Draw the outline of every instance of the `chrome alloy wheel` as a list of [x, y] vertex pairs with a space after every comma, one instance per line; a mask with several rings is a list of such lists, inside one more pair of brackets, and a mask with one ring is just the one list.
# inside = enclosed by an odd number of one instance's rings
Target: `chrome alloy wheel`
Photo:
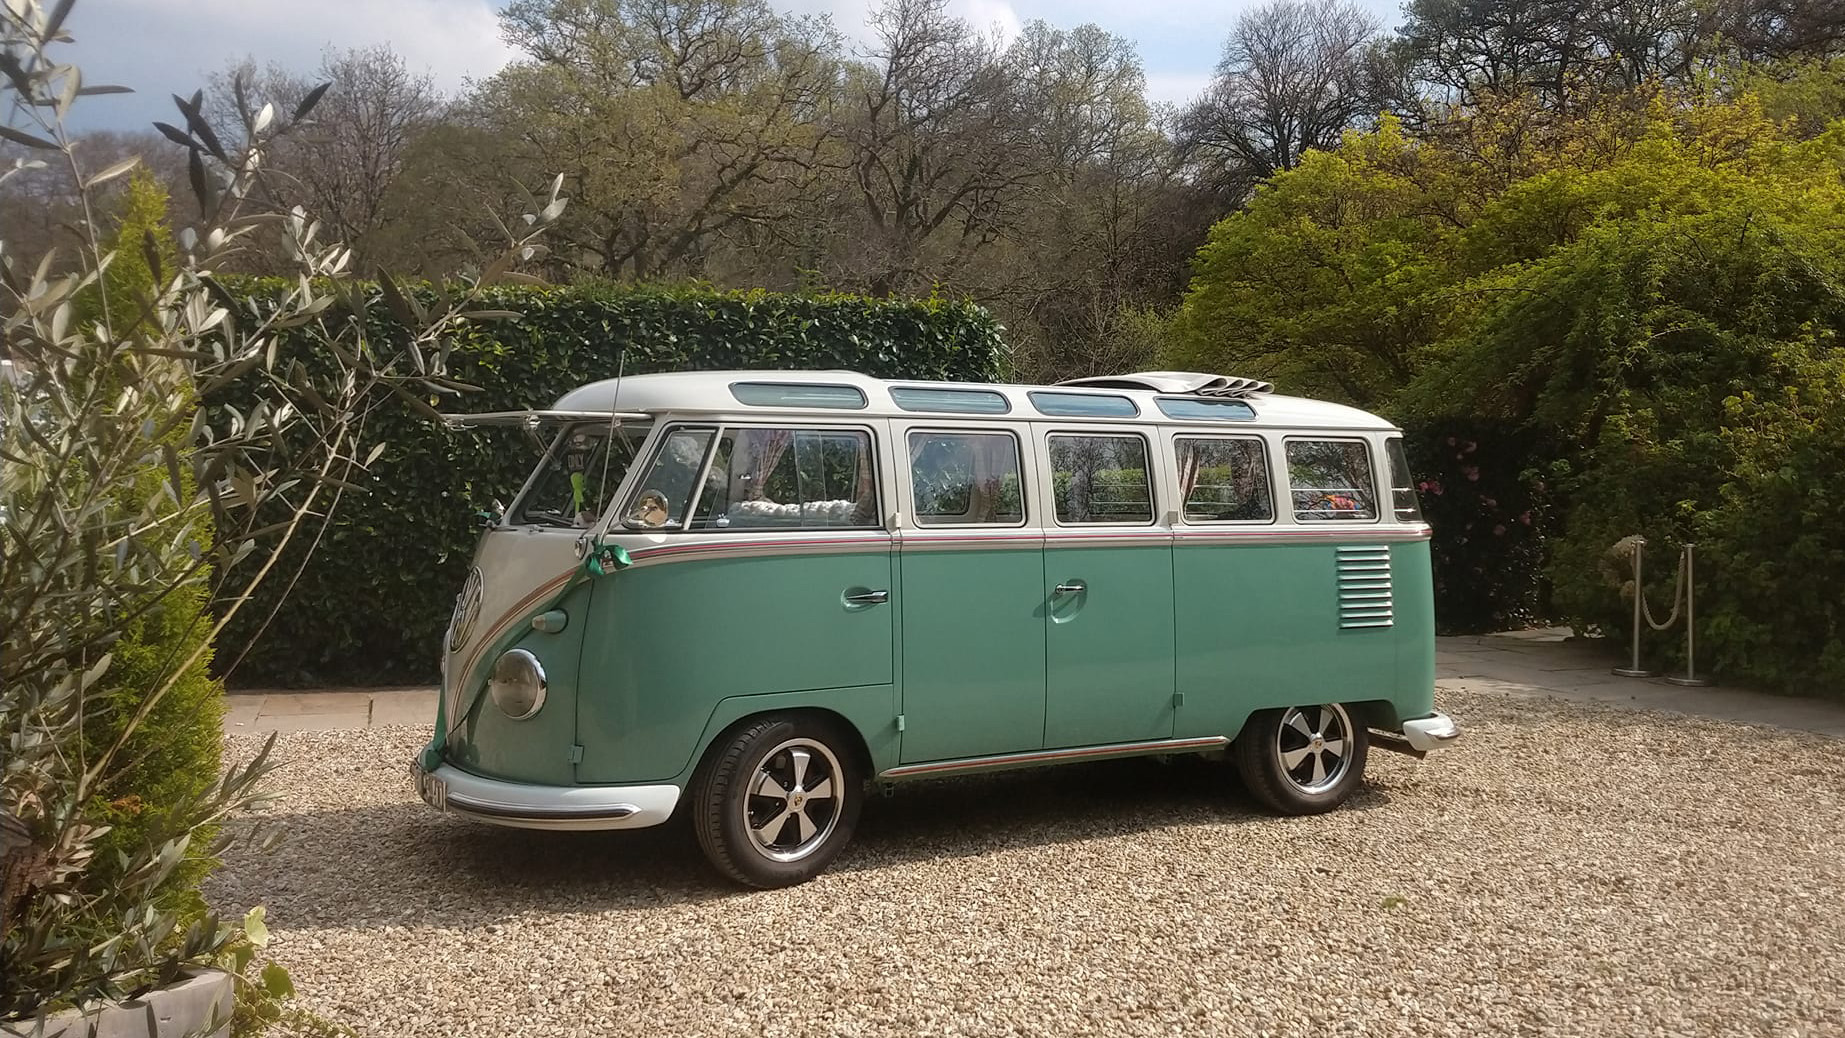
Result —
[[1294, 707], [1285, 710], [1276, 734], [1276, 751], [1283, 775], [1298, 791], [1308, 794], [1321, 794], [1336, 787], [1350, 769], [1353, 755], [1353, 731], [1351, 718], [1339, 703], [1314, 706]]
[[761, 759], [742, 799], [743, 824], [754, 838], [754, 848], [764, 857], [777, 862], [796, 862], [810, 855], [827, 841], [840, 819], [840, 764], [830, 749], [815, 740], [795, 737], [776, 746]]

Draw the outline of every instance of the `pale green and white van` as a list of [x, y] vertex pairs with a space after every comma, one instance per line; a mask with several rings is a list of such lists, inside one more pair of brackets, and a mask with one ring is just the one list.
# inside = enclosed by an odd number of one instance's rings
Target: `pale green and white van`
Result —
[[1396, 427], [1354, 408], [1273, 394], [1268, 384], [1196, 373], [1150, 372], [1043, 387], [886, 381], [844, 372], [708, 372], [636, 376], [584, 385], [548, 410], [455, 417], [455, 426], [522, 425], [546, 438], [546, 455], [508, 510], [485, 532], [447, 633], [437, 731], [414, 765], [420, 794], [435, 807], [490, 823], [557, 830], [656, 826], [682, 811], [717, 868], [746, 885], [789, 885], [819, 873], [846, 845], [867, 792], [879, 785], [980, 771], [1140, 755], [1227, 755], [1256, 801], [1290, 815], [1330, 810], [1358, 787], [1371, 745], [1419, 755], [1456, 739], [1456, 725], [1433, 709], [1434, 656], [1429, 543]]

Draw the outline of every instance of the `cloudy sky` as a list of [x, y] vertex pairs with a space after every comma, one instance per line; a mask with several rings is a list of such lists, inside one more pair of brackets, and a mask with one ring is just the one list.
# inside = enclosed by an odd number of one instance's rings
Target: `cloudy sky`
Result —
[[[133, 129], [174, 114], [168, 94], [190, 92], [231, 61], [245, 57], [307, 71], [316, 66], [322, 48], [388, 43], [415, 69], [428, 71], [447, 92], [493, 73], [513, 56], [498, 36], [496, 12], [501, 0], [79, 0], [68, 24], [79, 45], [73, 56], [84, 66], [86, 81], [132, 86], [138, 93], [88, 98], [73, 115], [82, 128]], [[1091, 21], [1138, 44], [1153, 99], [1183, 104], [1205, 86], [1235, 16], [1257, 0], [953, 0], [954, 11], [979, 27], [1008, 32], [1035, 18], [1066, 27]], [[780, 0], [779, 7], [800, 13], [826, 13], [847, 37], [864, 40], [868, 0]], [[1392, 0], [1360, 0], [1389, 26], [1395, 23], [1398, 5]]]

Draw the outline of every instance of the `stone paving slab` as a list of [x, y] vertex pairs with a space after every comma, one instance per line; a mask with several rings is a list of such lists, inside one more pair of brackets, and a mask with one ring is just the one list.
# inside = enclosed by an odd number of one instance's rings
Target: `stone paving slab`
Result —
[[[1671, 685], [1661, 678], [1621, 678], [1610, 671], [1624, 661], [1616, 647], [1592, 641], [1567, 640], [1567, 630], [1552, 628], [1490, 635], [1437, 638], [1437, 685], [1450, 690], [1483, 689], [1519, 695], [1601, 703], [1634, 709], [1678, 713], [1804, 731], [1845, 739], [1845, 702], [1777, 696], [1721, 686], [1690, 688]], [[352, 729], [386, 725], [431, 725], [436, 712], [437, 690], [430, 688], [251, 692], [228, 695], [224, 727], [227, 733]], [[1456, 717], [1465, 729], [1466, 718]]]
[[379, 725], [432, 725], [436, 710], [437, 690], [430, 688], [403, 689], [267, 692], [243, 692], [228, 695], [224, 727], [227, 733], [356, 729]]

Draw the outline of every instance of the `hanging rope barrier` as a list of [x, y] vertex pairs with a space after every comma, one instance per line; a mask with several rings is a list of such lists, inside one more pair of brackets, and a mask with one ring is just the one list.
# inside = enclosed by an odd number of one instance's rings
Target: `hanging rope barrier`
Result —
[[1675, 576], [1671, 610], [1663, 622], [1655, 619], [1645, 593], [1643, 581], [1643, 562], [1645, 539], [1637, 534], [1622, 539], [1611, 546], [1610, 554], [1616, 557], [1632, 556], [1633, 577], [1623, 584], [1622, 590], [1633, 595], [1634, 607], [1631, 666], [1624, 668], [1615, 668], [1614, 673], [1621, 676], [1644, 677], [1657, 676], [1657, 672], [1647, 670], [1640, 664], [1640, 643], [1643, 624], [1655, 631], [1666, 631], [1676, 624], [1682, 608], [1686, 619], [1686, 676], [1667, 678], [1671, 683], [1690, 686], [1702, 686], [1710, 683], [1695, 676], [1694, 649], [1694, 544], [1687, 543], [1681, 549]]

